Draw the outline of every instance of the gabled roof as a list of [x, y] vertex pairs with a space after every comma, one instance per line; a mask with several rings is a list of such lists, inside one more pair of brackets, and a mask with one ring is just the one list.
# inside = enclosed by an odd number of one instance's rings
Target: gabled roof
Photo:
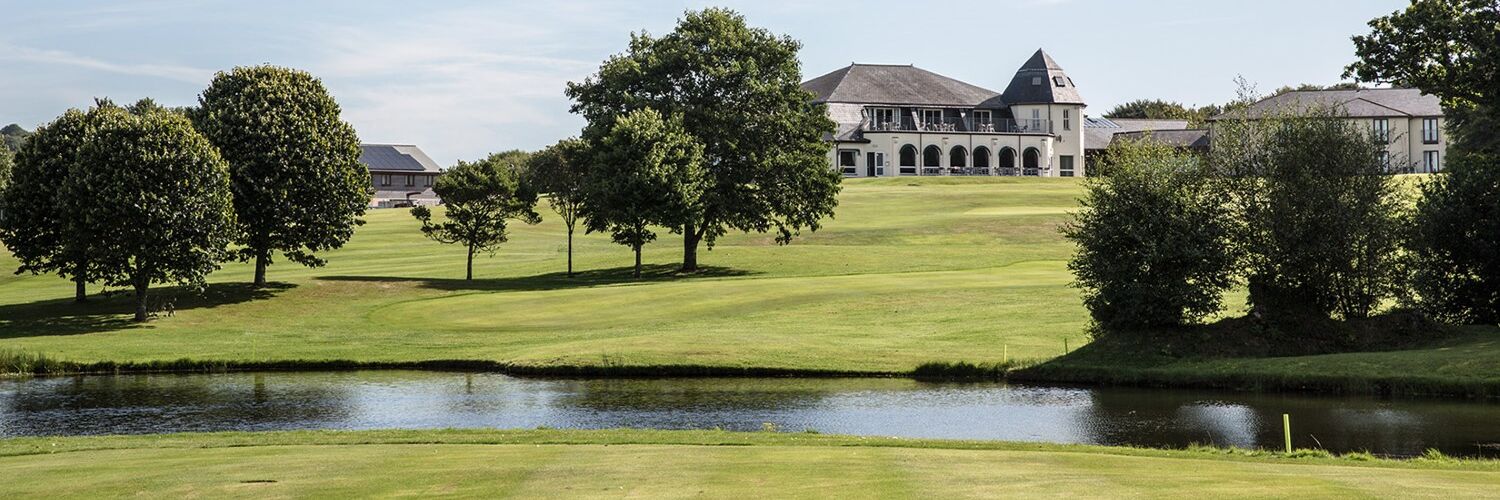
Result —
[[1189, 120], [1150, 119], [1120, 118], [1101, 118], [1085, 117], [1084, 122], [1085, 145], [1086, 149], [1106, 149], [1118, 134], [1129, 134], [1147, 131], [1175, 131], [1187, 129]]
[[[1387, 88], [1383, 89], [1293, 91], [1267, 98], [1252, 104], [1248, 111], [1251, 118], [1258, 118], [1277, 111], [1296, 113], [1317, 106], [1338, 107], [1349, 116], [1357, 118], [1390, 117], [1424, 117], [1443, 116], [1440, 100], [1435, 96], [1424, 94], [1418, 89]], [[1215, 116], [1215, 120], [1232, 118], [1233, 114], [1228, 113]]]
[[1148, 137], [1157, 142], [1179, 148], [1206, 150], [1210, 148], [1210, 141], [1207, 129], [1180, 129], [1176, 130], [1146, 130], [1117, 133], [1113, 139], [1143, 139]]
[[370, 171], [385, 171], [423, 173], [438, 173], [441, 169], [438, 165], [415, 145], [367, 144], [360, 144], [361, 154], [360, 160]]
[[999, 96], [997, 92], [947, 77], [910, 65], [851, 64], [851, 65], [802, 83], [803, 88], [816, 94], [814, 101], [819, 102], [947, 107], [980, 107], [983, 103]]
[[1003, 100], [1007, 105], [1028, 104], [1085, 104], [1073, 83], [1052, 57], [1039, 49], [1017, 72], [1003, 94]]

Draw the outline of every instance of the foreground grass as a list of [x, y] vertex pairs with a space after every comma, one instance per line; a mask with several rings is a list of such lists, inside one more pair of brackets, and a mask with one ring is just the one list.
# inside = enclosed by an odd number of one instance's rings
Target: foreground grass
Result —
[[143, 494], [178, 497], [338, 496], [343, 497], [431, 495], [549, 497], [833, 497], [1095, 497], [1207, 498], [1217, 497], [1329, 497], [1333, 496], [1483, 498], [1500, 496], [1500, 462], [1435, 459], [1396, 461], [1369, 458], [1329, 458], [1310, 453], [1298, 458], [1229, 450], [1159, 450], [987, 442], [911, 440], [773, 433], [736, 433], [713, 431], [403, 431], [247, 433], [0, 439], [0, 468], [10, 480], [0, 482], [0, 497], [92, 497]]
[[[952, 359], [992, 362], [1059, 355], [1067, 336], [1078, 346], [1085, 318], [1064, 263], [1071, 250], [1054, 229], [1074, 206], [1079, 184], [1069, 179], [892, 179], [847, 182], [836, 218], [787, 247], [777, 247], [768, 235], [730, 235], [700, 258], [711, 269], [691, 277], [671, 273], [680, 257], [679, 238], [665, 233], [645, 254], [652, 276], [640, 283], [628, 279], [631, 252], [596, 234], [578, 238], [578, 278], [565, 277], [565, 234], [554, 216], [539, 226], [515, 225], [511, 240], [492, 258], [477, 260], [476, 282], [463, 282], [463, 249], [422, 239], [417, 223], [403, 210], [375, 211], [345, 249], [327, 254], [328, 267], [308, 270], [285, 262], [272, 265], [270, 277], [281, 285], [261, 292], [248, 288], [249, 265], [234, 264], [213, 275], [208, 295], [171, 294], [177, 313], [140, 327], [129, 322], [129, 297], [119, 296], [81, 307], [70, 304], [71, 285], [56, 276], [0, 276], [0, 350], [40, 354], [57, 361], [158, 364], [185, 358], [210, 366], [216, 363], [270, 365], [287, 360], [392, 363], [440, 360], [481, 360], [525, 367], [696, 365], [706, 367], [884, 372], [909, 370], [926, 361]], [[0, 269], [15, 268], [14, 259], [0, 251]]]

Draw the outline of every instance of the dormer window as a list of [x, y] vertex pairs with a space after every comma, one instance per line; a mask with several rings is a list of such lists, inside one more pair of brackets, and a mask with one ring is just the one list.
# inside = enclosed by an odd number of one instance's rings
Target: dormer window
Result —
[[1064, 87], [1066, 86], [1064, 78], [1060, 76], [1053, 77], [1054, 82], [1057, 87]]
[[1032, 85], [1034, 86], [1038, 86], [1042, 85], [1042, 77], [1038, 76], [1032, 78]]

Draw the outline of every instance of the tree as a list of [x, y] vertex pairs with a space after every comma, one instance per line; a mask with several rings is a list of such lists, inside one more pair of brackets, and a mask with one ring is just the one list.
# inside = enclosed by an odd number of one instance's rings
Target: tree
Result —
[[473, 259], [476, 252], [493, 253], [501, 243], [508, 241], [507, 222], [511, 219], [517, 219], [533, 225], [541, 221], [534, 209], [537, 199], [536, 192], [522, 182], [521, 169], [505, 154], [494, 154], [484, 159], [473, 163], [461, 161], [453, 168], [441, 174], [434, 184], [434, 190], [443, 201], [446, 208], [444, 222], [434, 222], [432, 211], [426, 206], [415, 206], [411, 212], [422, 224], [421, 232], [429, 238], [444, 244], [463, 244], [467, 247], [466, 280], [473, 280]]
[[531, 156], [526, 169], [530, 183], [540, 193], [546, 194], [550, 206], [560, 216], [567, 230], [567, 276], [573, 276], [573, 243], [576, 224], [580, 218], [584, 184], [588, 176], [586, 159], [587, 145], [578, 139], [566, 139]]
[[9, 183], [13, 166], [13, 155], [8, 149], [0, 148], [0, 193], [3, 193]]
[[1273, 115], [1254, 122], [1235, 119], [1216, 129], [1215, 150], [1210, 155], [1217, 171], [1226, 176], [1240, 226], [1237, 245], [1246, 250], [1250, 300], [1257, 313], [1291, 321], [1328, 318], [1335, 314], [1347, 319], [1368, 317], [1381, 302], [1399, 291], [1401, 238], [1404, 218], [1402, 193], [1380, 157], [1383, 148], [1370, 133], [1333, 108], [1314, 108], [1297, 115]]
[[0, 239], [20, 263], [16, 273], [50, 274], [56, 273], [75, 282], [75, 302], [86, 301], [86, 285], [99, 276], [90, 260], [91, 247], [95, 242], [89, 227], [83, 223], [89, 218], [82, 204], [90, 198], [77, 190], [73, 174], [83, 169], [78, 163], [78, 152], [91, 137], [94, 120], [102, 108], [96, 107], [88, 112], [69, 110], [51, 122], [40, 127], [30, 136], [16, 156], [9, 188], [0, 193]]
[[1107, 118], [1136, 119], [1176, 119], [1187, 120], [1193, 118], [1195, 113], [1180, 103], [1153, 99], [1139, 99], [1115, 106], [1103, 116]]
[[1346, 68], [1345, 77], [1357, 77], [1360, 81], [1387, 83], [1418, 89], [1441, 98], [1448, 118], [1453, 150], [1500, 153], [1500, 135], [1493, 132], [1500, 124], [1500, 73], [1496, 68], [1500, 57], [1500, 3], [1493, 0], [1422, 0], [1413, 2], [1407, 9], [1369, 21], [1371, 33], [1353, 37], [1358, 60]]
[[340, 119], [340, 108], [318, 79], [305, 72], [273, 66], [254, 66], [219, 73], [199, 98], [200, 108], [192, 113], [200, 129], [219, 149], [230, 165], [237, 219], [240, 225], [239, 258], [255, 261], [255, 286], [265, 286], [267, 269], [275, 252], [281, 252], [287, 259], [313, 268], [326, 263], [314, 254], [339, 248], [351, 237], [368, 204], [371, 186], [367, 169], [360, 162], [359, 140], [351, 126]]
[[1083, 290], [1084, 302], [1102, 334], [1115, 335], [1151, 328], [1184, 325], [1219, 311], [1223, 291], [1233, 285], [1237, 260], [1230, 245], [1231, 227], [1227, 206], [1211, 183], [1206, 169], [1197, 156], [1148, 139], [1116, 141], [1109, 146], [1107, 175], [1087, 179], [1082, 207], [1062, 229], [1064, 235], [1079, 247], [1069, 265], [1075, 276], [1074, 286]]
[[668, 119], [652, 109], [648, 108], [632, 112], [617, 119], [615, 125], [592, 146], [593, 165], [584, 188], [582, 209], [588, 232], [609, 232], [614, 242], [631, 247], [635, 254], [634, 277], [641, 277], [641, 248], [656, 237], [650, 226], [679, 227], [688, 219], [695, 216], [694, 201], [701, 197], [704, 184], [703, 149], [685, 130], [678, 118]]
[[691, 207], [690, 216], [670, 230], [684, 235], [683, 271], [696, 271], [698, 243], [705, 242], [711, 249], [716, 239], [731, 230], [762, 232], [775, 230], [778, 244], [787, 244], [803, 230], [815, 231], [823, 218], [833, 215], [841, 176], [827, 164], [828, 144], [821, 139], [836, 129], [824, 106], [811, 104], [812, 94], [802, 89], [798, 41], [746, 25], [744, 17], [730, 10], [711, 8], [687, 12], [671, 33], [660, 37], [634, 33], [626, 52], [609, 58], [594, 76], [568, 86], [567, 95], [575, 101], [572, 110], [586, 118], [585, 140], [596, 141], [613, 126], [617, 118], [640, 108], [651, 108], [666, 116], [679, 116], [689, 136], [703, 147], [706, 188]]
[[1331, 85], [1307, 84], [1306, 83], [1295, 86], [1284, 86], [1279, 88], [1268, 97], [1273, 97], [1292, 92], [1307, 91], [1346, 90], [1357, 90], [1361, 88], [1357, 83], [1351, 82], [1342, 82]]
[[14, 152], [19, 150], [21, 146], [31, 134], [23, 128], [17, 124], [12, 123], [0, 129], [0, 148]]
[[1451, 157], [1443, 175], [1431, 177], [1424, 185], [1414, 213], [1409, 249], [1413, 271], [1413, 288], [1421, 309], [1437, 318], [1462, 323], [1493, 325], [1500, 322], [1500, 157], [1474, 153]]
[[155, 283], [173, 283], [202, 288], [206, 278], [228, 255], [227, 247], [234, 237], [234, 217], [228, 167], [212, 144], [199, 134], [185, 117], [153, 109], [134, 116], [119, 108], [101, 108], [94, 132], [79, 151], [73, 174], [80, 192], [86, 194], [88, 221], [98, 250], [91, 255], [107, 285], [132, 287], [135, 294], [135, 321], [148, 319], [148, 287]]

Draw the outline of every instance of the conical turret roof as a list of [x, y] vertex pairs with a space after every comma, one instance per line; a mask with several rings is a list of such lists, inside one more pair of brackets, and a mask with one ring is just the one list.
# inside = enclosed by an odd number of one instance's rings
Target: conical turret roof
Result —
[[1069, 104], [1084, 105], [1085, 103], [1071, 80], [1053, 58], [1039, 48], [1032, 57], [1021, 66], [1002, 95], [1003, 102], [1008, 105], [1029, 104]]

